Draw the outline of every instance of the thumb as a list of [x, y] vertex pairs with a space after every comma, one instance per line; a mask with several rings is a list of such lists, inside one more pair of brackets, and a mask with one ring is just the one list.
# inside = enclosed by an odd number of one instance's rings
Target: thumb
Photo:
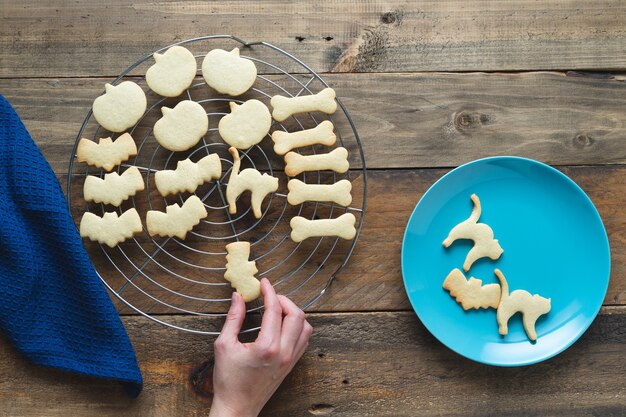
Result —
[[241, 295], [236, 292], [233, 292], [231, 303], [228, 313], [221, 332], [219, 338], [228, 341], [238, 340], [238, 336], [246, 314], [245, 304]]

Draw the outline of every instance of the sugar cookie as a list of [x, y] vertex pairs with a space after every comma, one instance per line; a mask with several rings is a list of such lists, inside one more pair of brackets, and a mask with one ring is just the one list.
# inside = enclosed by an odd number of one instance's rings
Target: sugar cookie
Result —
[[246, 149], [260, 142], [268, 133], [271, 126], [271, 116], [266, 106], [258, 100], [253, 99], [247, 101], [240, 105], [234, 102], [229, 103], [231, 113], [222, 117], [219, 122], [218, 126], [220, 135], [226, 143], [239, 149]]
[[77, 160], [80, 162], [85, 162], [90, 165], [109, 171], [122, 162], [128, 160], [129, 157], [137, 155], [137, 150], [135, 142], [129, 133], [124, 133], [114, 141], [109, 137], [105, 138], [100, 138], [97, 144], [89, 139], [81, 138], [77, 147]]
[[343, 147], [339, 147], [328, 153], [311, 155], [304, 156], [295, 152], [289, 152], [284, 156], [285, 164], [285, 175], [292, 177], [296, 176], [303, 172], [313, 171], [330, 170], [339, 173], [343, 173], [347, 172], [349, 168], [348, 155], [347, 149]]
[[258, 170], [251, 168], [245, 169], [239, 173], [240, 165], [240, 160], [238, 150], [234, 147], [230, 147], [229, 151], [233, 157], [233, 165], [226, 191], [226, 197], [230, 214], [236, 214], [237, 210], [236, 205], [236, 201], [240, 194], [247, 190], [251, 191], [251, 204], [254, 216], [259, 219], [262, 216], [261, 207], [263, 201], [267, 194], [278, 191], [278, 179], [265, 173], [261, 174]]
[[83, 193], [85, 201], [91, 201], [118, 206], [125, 200], [135, 195], [137, 191], [141, 191], [145, 189], [143, 178], [137, 167], [133, 166], [127, 169], [120, 175], [116, 172], [108, 173], [104, 175], [104, 179], [90, 175], [87, 176], [84, 183]]
[[493, 231], [487, 224], [481, 223], [477, 223], [481, 215], [481, 204], [479, 199], [476, 194], [472, 194], [470, 199], [474, 202], [474, 207], [469, 218], [455, 226], [450, 232], [448, 236], [443, 242], [443, 246], [447, 248], [456, 240], [461, 239], [469, 239], [474, 241], [474, 246], [468, 253], [462, 268], [467, 272], [475, 261], [483, 257], [488, 257], [494, 260], [498, 259], [504, 251], [496, 238], [495, 240]]
[[194, 55], [184, 47], [176, 45], [171, 47], [162, 54], [154, 53], [153, 56], [155, 63], [147, 70], [145, 75], [147, 83], [151, 90], [164, 97], [177, 97], [190, 86], [197, 72], [197, 64]]
[[133, 235], [142, 231], [142, 224], [138, 213], [135, 208], [131, 208], [119, 215], [115, 212], [106, 212], [100, 217], [90, 212], [84, 213], [79, 226], [79, 232], [82, 237], [105, 244], [111, 248], [133, 236]]
[[193, 193], [197, 188], [201, 184], [221, 177], [221, 162], [218, 154], [211, 154], [202, 158], [196, 163], [192, 162], [189, 158], [178, 161], [177, 166], [175, 170], [164, 170], [160, 171], [155, 174], [155, 180], [156, 188], [162, 196], [185, 192]]
[[209, 125], [208, 117], [203, 107], [199, 104], [193, 101], [187, 100], [182, 100], [173, 108], [163, 107], [161, 108], [163, 116], [155, 123], [153, 132], [156, 139], [161, 146], [171, 151], [185, 151], [196, 145], [201, 138], [207, 133]]
[[249, 261], [250, 249], [250, 242], [233, 242], [225, 246], [227, 253], [226, 258], [227, 262], [224, 277], [230, 282], [232, 287], [242, 296], [245, 302], [248, 302], [258, 298], [261, 294], [260, 281], [254, 276], [258, 271], [254, 261]]
[[185, 239], [187, 234], [195, 225], [199, 224], [201, 219], [205, 218], [208, 214], [204, 205], [200, 199], [196, 196], [192, 195], [183, 203], [182, 207], [177, 204], [168, 205], [165, 212], [153, 210], [148, 211], [146, 217], [146, 224], [148, 232], [151, 236], [162, 236], [177, 237], [181, 239]]
[[450, 295], [462, 306], [464, 310], [473, 309], [486, 308], [490, 307], [496, 309], [500, 301], [500, 286], [497, 284], [488, 284], [482, 285], [482, 281], [473, 277], [466, 280], [465, 275], [459, 269], [455, 268], [448, 275], [444, 281], [443, 288], [449, 291]]
[[271, 137], [274, 143], [274, 150], [276, 154], [283, 155], [296, 148], [318, 144], [329, 146], [335, 145], [336, 140], [336, 136], [333, 131], [334, 129], [332, 122], [325, 120], [314, 128], [304, 130], [295, 132], [288, 132], [277, 130], [272, 133]]
[[291, 218], [290, 225], [292, 229], [291, 234], [291, 239], [297, 243], [311, 237], [336, 236], [346, 240], [350, 240], [354, 238], [356, 234], [355, 224], [356, 220], [355, 216], [350, 213], [346, 213], [334, 219], [327, 219], [311, 220], [298, 216]]
[[105, 93], [95, 99], [92, 108], [94, 117], [98, 123], [108, 130], [114, 132], [121, 132], [135, 125], [143, 115], [147, 106], [147, 100], [144, 91], [136, 83], [129, 81], [124, 81], [117, 85], [105, 84]]
[[508, 284], [503, 274], [499, 269], [495, 269], [495, 273], [501, 284], [501, 293], [500, 302], [497, 309], [497, 320], [500, 334], [504, 335], [508, 334], [508, 319], [518, 312], [521, 312], [523, 317], [523, 325], [528, 338], [534, 342], [537, 338], [535, 324], [537, 320], [540, 316], [548, 313], [551, 309], [551, 299], [542, 297], [537, 294], [533, 295], [524, 290], [516, 290], [509, 294], [509, 289]]
[[331, 88], [326, 88], [314, 95], [307, 95], [295, 97], [287, 97], [279, 95], [273, 96], [270, 102], [273, 109], [272, 116], [276, 121], [281, 122], [285, 120], [293, 114], [308, 112], [319, 111], [329, 114], [336, 112], [337, 104], [335, 100], [335, 91]]
[[248, 59], [240, 57], [240, 53], [239, 48], [235, 48], [230, 52], [220, 49], [211, 50], [205, 57], [202, 64], [202, 74], [207, 84], [220, 93], [232, 96], [238, 96], [250, 89], [256, 80], [257, 70], [254, 62]]
[[351, 191], [352, 185], [350, 181], [346, 179], [341, 180], [333, 184], [307, 184], [297, 179], [291, 179], [288, 183], [288, 194], [287, 199], [289, 204], [293, 205], [297, 205], [307, 201], [332, 202], [342, 206], [349, 206], [352, 201]]

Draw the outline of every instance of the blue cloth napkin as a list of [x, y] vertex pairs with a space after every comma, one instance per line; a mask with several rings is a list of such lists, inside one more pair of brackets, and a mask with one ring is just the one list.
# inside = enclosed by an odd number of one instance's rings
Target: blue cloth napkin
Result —
[[122, 381], [128, 394], [136, 398], [142, 387], [142, 378], [131, 343], [118, 315], [84, 248], [68, 209], [63, 193], [55, 175], [10, 104], [0, 94], [0, 326], [20, 352], [34, 364], [52, 367], [81, 374]]

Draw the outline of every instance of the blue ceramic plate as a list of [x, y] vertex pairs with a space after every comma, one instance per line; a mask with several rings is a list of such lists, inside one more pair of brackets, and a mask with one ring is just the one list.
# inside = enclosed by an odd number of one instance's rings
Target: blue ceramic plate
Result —
[[[470, 359], [487, 364], [503, 366], [517, 366], [535, 363], [549, 358], [563, 351], [578, 339], [590, 325], [600, 309], [608, 287], [610, 262], [608, 238], [599, 214], [587, 195], [567, 176], [543, 163], [517, 157], [492, 157], [471, 162], [455, 169], [444, 176], [427, 191], [414, 210], [406, 228], [402, 250], [402, 269], [405, 287], [412, 306], [423, 323], [434, 336], [451, 349]], [[507, 278], [511, 290], [524, 289], [551, 299], [551, 311], [536, 322], [538, 340], [531, 343], [524, 332], [520, 313], [510, 319], [508, 336], [499, 336], [495, 309], [464, 311], [441, 285], [453, 268], [461, 269], [472, 241], [459, 239], [446, 249], [441, 245], [451, 228], [469, 217], [473, 205], [469, 197], [475, 192], [481, 200], [482, 212], [479, 222], [490, 225], [505, 252], [497, 261], [484, 257], [474, 263], [466, 277], [472, 276], [482, 280], [484, 284], [498, 282], [493, 270], [498, 267]]]

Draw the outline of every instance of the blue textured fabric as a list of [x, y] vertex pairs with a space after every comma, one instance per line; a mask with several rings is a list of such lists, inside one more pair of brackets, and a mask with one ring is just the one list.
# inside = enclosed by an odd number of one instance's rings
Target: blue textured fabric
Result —
[[68, 209], [63, 193], [55, 175], [10, 104], [0, 94], [0, 326], [20, 352], [33, 363], [96, 377], [116, 379], [123, 382], [128, 394], [136, 397], [142, 389], [142, 378], [131, 343], [118, 315], [84, 248]]

